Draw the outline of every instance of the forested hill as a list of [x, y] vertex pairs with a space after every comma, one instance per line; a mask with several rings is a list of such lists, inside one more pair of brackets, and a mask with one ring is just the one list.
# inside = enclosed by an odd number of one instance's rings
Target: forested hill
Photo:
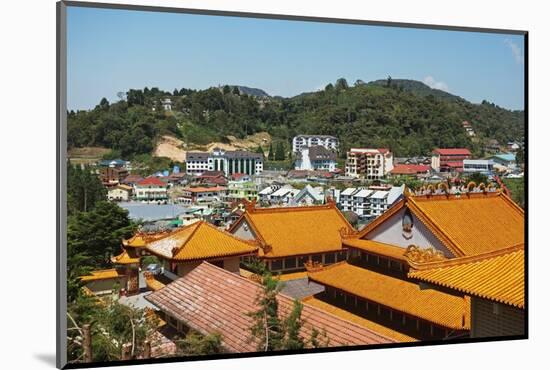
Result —
[[399, 89], [409, 92], [420, 97], [425, 97], [429, 95], [432, 95], [437, 98], [448, 101], [453, 102], [466, 101], [460, 97], [441, 90], [432, 88], [422, 82], [414, 80], [402, 79], [392, 79], [390, 78], [385, 80], [378, 80], [369, 82], [370, 85], [385, 86], [394, 86]]
[[[275, 141], [282, 141], [289, 150], [292, 137], [297, 134], [324, 134], [337, 136], [341, 141], [341, 155], [351, 146], [390, 147], [397, 156], [428, 155], [434, 147], [468, 147], [478, 155], [483, 155], [482, 148], [489, 139], [496, 139], [502, 144], [512, 140], [523, 140], [524, 111], [510, 111], [490, 103], [474, 104], [453, 95], [431, 89], [418, 81], [402, 80], [366, 83], [359, 81], [352, 87], [343, 79], [339, 79], [336, 83], [327, 85], [324, 90], [288, 98], [276, 98], [263, 99], [243, 93], [236, 87], [212, 88], [198, 91], [182, 88], [171, 93], [155, 89], [131, 90], [120, 96], [121, 101], [111, 104], [105, 98], [91, 111], [68, 112], [68, 147], [101, 146], [114, 149], [116, 154], [129, 159], [138, 154], [150, 153], [159, 135], [169, 134], [188, 142], [200, 144], [216, 141], [223, 141], [228, 134], [240, 137], [263, 131], [269, 132]], [[465, 120], [470, 122], [477, 135], [473, 140], [467, 137], [462, 125]], [[167, 96], [172, 99], [172, 112], [165, 112], [159, 102]]]

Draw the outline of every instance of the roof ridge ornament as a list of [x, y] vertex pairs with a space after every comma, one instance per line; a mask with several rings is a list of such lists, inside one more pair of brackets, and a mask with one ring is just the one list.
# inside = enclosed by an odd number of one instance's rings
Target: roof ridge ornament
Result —
[[357, 236], [359, 233], [358, 231], [349, 229], [348, 227], [343, 227], [338, 230], [342, 239], [347, 239], [351, 237]]
[[415, 245], [411, 244], [407, 248], [403, 255], [413, 264], [417, 264], [430, 262], [437, 261], [446, 260], [442, 252], [432, 247], [425, 248], [421, 248]]
[[322, 270], [324, 267], [322, 263], [317, 261], [312, 261], [312, 259], [310, 255], [308, 259], [304, 264], [304, 266], [308, 272], [313, 272]]

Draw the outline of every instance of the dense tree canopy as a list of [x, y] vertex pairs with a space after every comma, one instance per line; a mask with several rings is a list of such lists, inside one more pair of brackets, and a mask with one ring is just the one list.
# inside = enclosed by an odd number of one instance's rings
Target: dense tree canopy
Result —
[[[390, 147], [397, 156], [428, 155], [434, 147], [468, 147], [477, 155], [483, 155], [483, 147], [490, 138], [503, 143], [514, 140], [522, 141], [524, 134], [524, 112], [507, 110], [485, 101], [480, 104], [473, 104], [461, 98], [439, 90], [435, 90], [417, 81], [388, 79], [369, 83], [359, 82], [351, 86], [342, 78], [321, 91], [306, 93], [290, 98], [262, 98], [239, 92], [238, 88], [219, 87], [202, 90], [176, 89], [173, 94], [158, 89], [130, 90], [121, 96], [127, 99], [112, 103], [103, 100], [95, 109], [88, 111], [69, 112], [68, 139], [69, 147], [102, 146], [117, 150], [123, 157], [130, 159], [135, 155], [150, 153], [158, 137], [166, 134], [178, 137], [187, 142], [202, 144], [214, 141], [223, 141], [228, 134], [241, 137], [261, 131], [268, 131], [274, 138], [288, 143], [295, 134], [325, 134], [338, 136], [342, 142], [341, 155], [351, 146]], [[473, 140], [467, 136], [461, 123], [468, 120], [478, 136]], [[165, 97], [170, 97], [173, 107], [172, 111], [164, 111], [158, 102]]]

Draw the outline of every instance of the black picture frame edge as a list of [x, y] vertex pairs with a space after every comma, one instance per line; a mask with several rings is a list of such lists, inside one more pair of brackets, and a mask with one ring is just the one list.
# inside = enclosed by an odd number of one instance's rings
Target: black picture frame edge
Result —
[[56, 239], [57, 244], [56, 255], [56, 368], [63, 368], [67, 363], [66, 323], [67, 299], [67, 263], [66, 259], [67, 243], [67, 187], [66, 183], [67, 175], [67, 135], [66, 131], [67, 123], [67, 48], [67, 5], [63, 2], [57, 2], [56, 7], [56, 85], [57, 90], [56, 97], [56, 139], [56, 174], [57, 178], [56, 189], [57, 202], [56, 217], [56, 228], [57, 232]]
[[[149, 6], [139, 5], [73, 1], [62, 0], [56, 3], [56, 37], [57, 41], [56, 82], [57, 93], [56, 98], [56, 129], [57, 133], [56, 152], [57, 195], [56, 224], [57, 231], [56, 266], [56, 310], [56, 367], [60, 369], [87, 368], [196, 361], [303, 354], [394, 348], [405, 348], [423, 346], [493, 342], [515, 340], [524, 340], [529, 338], [528, 261], [529, 250], [528, 245], [528, 190], [529, 178], [528, 171], [529, 155], [528, 114], [529, 108], [528, 101], [528, 82], [529, 70], [528, 46], [529, 32], [525, 30], [501, 29], [395, 22], [277, 14], [226, 11], [201, 9]], [[525, 244], [525, 317], [525, 335], [483, 338], [467, 338], [443, 341], [424, 341], [420, 342], [323, 348], [294, 351], [240, 353], [232, 353], [213, 355], [103, 362], [97, 362], [82, 364], [68, 364], [67, 359], [65, 334], [67, 329], [66, 320], [66, 232], [67, 210], [66, 206], [67, 134], [66, 130], [67, 118], [67, 98], [66, 93], [67, 71], [67, 10], [69, 6], [78, 7], [174, 13], [270, 19], [347, 24], [453, 31], [524, 35], [524, 156], [525, 160], [524, 177], [525, 220], [524, 224]]]

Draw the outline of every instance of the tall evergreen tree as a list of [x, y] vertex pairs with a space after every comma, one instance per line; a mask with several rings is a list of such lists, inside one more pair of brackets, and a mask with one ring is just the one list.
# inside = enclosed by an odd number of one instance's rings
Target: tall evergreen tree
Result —
[[79, 212], [85, 212], [94, 208], [97, 202], [101, 201], [106, 199], [106, 191], [101, 182], [97, 174], [93, 173], [91, 169], [88, 167], [83, 168], [79, 166], [74, 166], [68, 163], [67, 172], [67, 198], [68, 214], [70, 215]]
[[246, 267], [261, 278], [262, 289], [256, 298], [259, 309], [248, 314], [253, 320], [253, 324], [250, 330], [251, 335], [249, 340], [257, 342], [257, 350], [262, 351], [291, 350], [302, 349], [307, 345], [315, 348], [328, 346], [329, 341], [325, 331], [321, 332], [312, 326], [311, 335], [309, 340], [305, 340], [300, 334], [305, 322], [301, 317], [303, 306], [301, 302], [295, 300], [291, 311], [286, 317], [279, 312], [279, 306], [276, 297], [284, 285], [279, 280], [274, 278], [264, 263], [258, 260], [251, 261]]
[[263, 158], [264, 156], [264, 152], [261, 146], [260, 144], [256, 150], [256, 153], [258, 153], [262, 155]]
[[349, 87], [346, 79], [344, 78], [339, 78], [336, 82], [335, 88], [337, 89], [335, 90], [344, 90], [348, 88]]
[[80, 212], [68, 218], [67, 243], [69, 248], [75, 256], [81, 254], [81, 258], [88, 257], [87, 261], [92, 268], [103, 268], [111, 266], [110, 257], [120, 252], [120, 243], [122, 239], [129, 238], [135, 230], [136, 226], [128, 219], [128, 212], [117, 205], [107, 201], [101, 201], [96, 204], [93, 210], [86, 212]]
[[268, 158], [270, 161], [274, 161], [275, 159], [275, 153], [273, 149], [273, 145], [274, 144], [270, 143], [269, 150]]
[[285, 160], [285, 153], [284, 146], [282, 142], [278, 142], [277, 145], [275, 153], [275, 159], [276, 161], [280, 161]]

